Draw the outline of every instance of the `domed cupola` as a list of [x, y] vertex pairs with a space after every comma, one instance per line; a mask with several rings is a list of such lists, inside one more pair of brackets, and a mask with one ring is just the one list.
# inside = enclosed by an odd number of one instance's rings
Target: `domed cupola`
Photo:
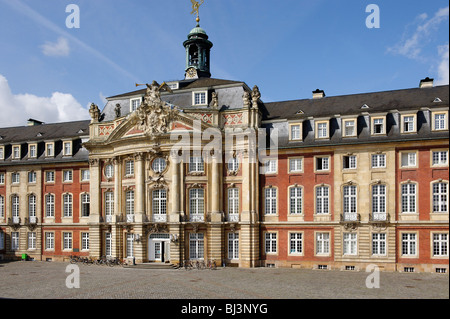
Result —
[[202, 77], [211, 77], [210, 68], [210, 51], [213, 45], [213, 43], [208, 40], [208, 36], [205, 31], [205, 30], [200, 27], [199, 22], [199, 18], [197, 18], [197, 23], [196, 27], [192, 29], [188, 36], [188, 40], [186, 40], [183, 44], [186, 50], [186, 58], [185, 79], [194, 79]]

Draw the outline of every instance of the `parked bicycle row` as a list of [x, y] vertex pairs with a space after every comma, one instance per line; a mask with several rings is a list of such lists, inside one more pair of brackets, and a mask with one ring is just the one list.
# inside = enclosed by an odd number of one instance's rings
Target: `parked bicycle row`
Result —
[[112, 267], [117, 266], [124, 266], [128, 265], [128, 261], [117, 258], [108, 258], [105, 256], [103, 256], [99, 258], [86, 257], [74, 256], [70, 256], [70, 263], [73, 264], [79, 263], [90, 266], [91, 265], [103, 265]]
[[214, 260], [210, 260], [206, 262], [202, 260], [193, 261], [187, 260], [183, 261], [185, 262], [181, 262], [177, 265], [177, 269], [181, 269], [190, 270], [194, 269], [199, 270], [209, 269], [212, 270], [216, 270], [217, 268], [216, 262]]

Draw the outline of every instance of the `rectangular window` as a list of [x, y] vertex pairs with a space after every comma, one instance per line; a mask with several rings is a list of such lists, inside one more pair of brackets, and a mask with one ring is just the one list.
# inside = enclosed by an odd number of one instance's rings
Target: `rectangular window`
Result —
[[275, 188], [266, 188], [265, 191], [265, 215], [275, 215], [277, 212], [277, 189]]
[[330, 242], [329, 233], [316, 233], [316, 254], [319, 255], [328, 255], [330, 251]]
[[205, 105], [207, 104], [206, 97], [206, 92], [194, 92], [194, 105]]
[[448, 151], [433, 151], [432, 154], [432, 166], [448, 166]]
[[73, 211], [73, 204], [72, 195], [70, 194], [64, 194], [63, 197], [63, 217], [72, 217]]
[[416, 161], [416, 152], [403, 152], [405, 153], [401, 153], [401, 167], [416, 167], [417, 162]]
[[46, 232], [45, 235], [45, 249], [48, 250], [54, 250], [54, 233], [50, 232]]
[[130, 112], [134, 112], [135, 111], [140, 107], [142, 99], [140, 98], [136, 98], [138, 99], [131, 99], [130, 102]]
[[55, 172], [53, 171], [46, 171], [45, 174], [45, 180], [47, 183], [51, 182], [55, 182]]
[[300, 187], [291, 187], [290, 190], [290, 214], [302, 214], [302, 188]]
[[11, 209], [11, 214], [15, 223], [17, 222], [18, 224], [20, 209], [20, 205], [19, 196], [15, 195], [14, 194], [11, 198], [11, 204], [12, 202]]
[[329, 169], [329, 157], [316, 157], [316, 171], [328, 171]]
[[166, 215], [167, 211], [167, 194], [166, 190], [157, 190], [153, 191], [153, 214], [156, 215]]
[[4, 250], [5, 248], [5, 234], [2, 232], [0, 232], [0, 250]]
[[357, 255], [357, 234], [355, 233], [344, 233], [343, 240], [344, 240], [343, 245], [343, 254], [346, 255]]
[[302, 172], [303, 170], [303, 159], [301, 158], [290, 158], [289, 161], [289, 172], [292, 173]]
[[134, 215], [134, 191], [130, 191], [126, 192], [126, 214], [129, 215]]
[[229, 189], [228, 190], [228, 214], [235, 215], [239, 214], [239, 189], [237, 188], [231, 188]]
[[64, 142], [63, 144], [63, 148], [64, 156], [68, 156], [72, 155], [72, 142]]
[[29, 145], [29, 158], [36, 158], [37, 156], [37, 146], [35, 145]]
[[415, 116], [411, 115], [407, 115], [409, 116], [404, 116], [402, 117], [403, 121], [403, 133], [409, 133], [414, 132], [416, 131], [415, 126]]
[[235, 259], [235, 260], [239, 259], [239, 233], [235, 232], [236, 233], [228, 233], [228, 259]]
[[202, 259], [204, 258], [204, 234], [202, 233], [190, 233], [189, 236], [189, 255], [191, 260]]
[[433, 256], [437, 256], [446, 257], [448, 256], [448, 234], [433, 234]]
[[270, 160], [266, 160], [265, 163], [265, 174], [272, 174], [277, 173], [277, 161], [276, 159], [272, 159]]
[[372, 254], [375, 255], [386, 255], [386, 234], [384, 233], [375, 233], [373, 234], [372, 235]]
[[357, 187], [355, 186], [344, 186], [343, 191], [343, 208], [344, 216], [345, 220], [356, 220], [357, 206]]
[[28, 175], [28, 183], [34, 184], [35, 183], [36, 183], [37, 176], [36, 172], [32, 171], [33, 172], [29, 172]]
[[63, 235], [63, 249], [66, 250], [71, 250], [72, 248], [72, 233], [66, 232], [64, 232]]
[[134, 174], [134, 161], [126, 161], [125, 164], [125, 175], [128, 176], [133, 176]]
[[435, 113], [433, 114], [434, 130], [446, 130], [447, 128], [447, 113]]
[[35, 221], [36, 219], [36, 195], [32, 194], [28, 196], [28, 215], [30, 219], [30, 221]]
[[357, 167], [357, 160], [356, 156], [352, 155], [350, 156], [343, 156], [343, 169], [356, 169]]
[[82, 170], [81, 171], [81, 181], [83, 182], [90, 181], [90, 170], [88, 169], [84, 169]]
[[320, 187], [316, 187], [316, 214], [328, 214], [329, 212], [329, 187], [325, 186], [318, 186]]
[[4, 160], [5, 152], [4, 151], [4, 147], [0, 147], [0, 160]]
[[344, 121], [344, 137], [352, 137], [356, 136], [356, 121], [354, 120], [346, 120], [348, 121]]
[[373, 185], [372, 188], [372, 207], [373, 219], [376, 220], [385, 220], [386, 212], [386, 185]]
[[1, 194], [0, 197], [0, 218], [5, 218], [5, 199]]
[[290, 125], [290, 134], [291, 140], [300, 140], [302, 139], [301, 132], [301, 124], [292, 124], [294, 125]]
[[416, 254], [417, 241], [416, 240], [416, 234], [414, 233], [403, 233], [402, 236], [402, 255], [405, 256], [415, 256]]
[[386, 166], [386, 155], [384, 154], [373, 154], [372, 157], [372, 168], [385, 168]]
[[53, 194], [48, 194], [45, 196], [46, 206], [46, 217], [55, 217], [55, 198]]
[[204, 190], [202, 189], [190, 189], [189, 194], [190, 207], [189, 208], [190, 215], [204, 215]]
[[81, 195], [81, 217], [89, 217], [90, 215], [90, 195], [86, 193], [85, 193]]
[[46, 156], [49, 157], [53, 157], [54, 155], [54, 144], [52, 143], [47, 143], [46, 146]]
[[384, 134], [385, 130], [384, 125], [384, 119], [382, 118], [374, 118], [372, 124], [373, 122], [373, 129], [372, 134]]
[[0, 185], [4, 185], [5, 183], [5, 173], [0, 173]]
[[290, 254], [302, 254], [303, 250], [302, 251], [303, 245], [303, 234], [301, 233], [290, 233], [290, 241], [289, 245], [290, 249]]
[[204, 162], [202, 157], [200, 156], [192, 156], [194, 157], [190, 157], [189, 166], [189, 172], [204, 172]]
[[21, 157], [20, 150], [20, 146], [14, 146], [13, 149], [13, 159], [20, 159]]
[[268, 253], [277, 253], [277, 233], [265, 233], [265, 252]]
[[416, 189], [416, 184], [410, 183], [406, 183], [408, 184], [402, 184], [401, 187], [401, 201], [402, 213], [416, 213], [416, 198], [417, 194]]
[[324, 122], [321, 122], [317, 123], [317, 138], [328, 138], [328, 123]]
[[19, 184], [20, 182], [20, 173], [12, 173], [11, 178], [12, 184]]
[[81, 248], [84, 252], [85, 251], [89, 250], [89, 233], [81, 233], [81, 237], [82, 241], [81, 244]]
[[14, 251], [18, 250], [19, 248], [19, 232], [11, 232], [11, 250]]
[[112, 246], [113, 244], [112, 233], [105, 233], [105, 253], [106, 257], [112, 257]]
[[105, 206], [104, 204], [105, 210], [105, 216], [112, 216], [114, 213], [114, 193], [112, 192], [106, 192], [105, 195]]
[[443, 182], [438, 182], [440, 183], [436, 183], [432, 184], [433, 198], [433, 213], [448, 213], [448, 184]]
[[73, 180], [73, 174], [72, 170], [64, 170], [63, 173], [63, 182], [72, 182]]

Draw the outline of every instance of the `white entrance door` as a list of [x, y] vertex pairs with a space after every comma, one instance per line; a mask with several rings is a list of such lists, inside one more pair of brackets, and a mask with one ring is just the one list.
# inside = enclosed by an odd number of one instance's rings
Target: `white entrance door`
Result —
[[169, 234], [152, 234], [149, 236], [148, 247], [148, 258], [150, 262], [164, 262], [168, 260], [169, 256], [169, 249], [170, 245]]

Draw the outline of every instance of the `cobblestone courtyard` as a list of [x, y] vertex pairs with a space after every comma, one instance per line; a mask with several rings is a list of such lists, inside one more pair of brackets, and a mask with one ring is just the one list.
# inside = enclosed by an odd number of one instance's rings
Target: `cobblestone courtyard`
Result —
[[364, 272], [330, 271], [322, 270], [258, 268], [254, 269], [220, 268], [216, 270], [162, 270], [134, 269], [115, 267], [79, 265], [80, 275], [80, 289], [70, 289], [66, 287], [66, 279], [71, 273], [65, 271], [69, 263], [46, 262], [13, 262], [9, 263], [0, 263], [0, 298], [27, 299], [109, 299], [114, 298], [131, 299], [297, 299], [388, 298], [412, 299], [419, 298], [449, 298], [449, 276], [444, 274], [421, 274], [380, 272], [380, 288], [368, 289], [366, 285], [366, 279], [369, 273]]

